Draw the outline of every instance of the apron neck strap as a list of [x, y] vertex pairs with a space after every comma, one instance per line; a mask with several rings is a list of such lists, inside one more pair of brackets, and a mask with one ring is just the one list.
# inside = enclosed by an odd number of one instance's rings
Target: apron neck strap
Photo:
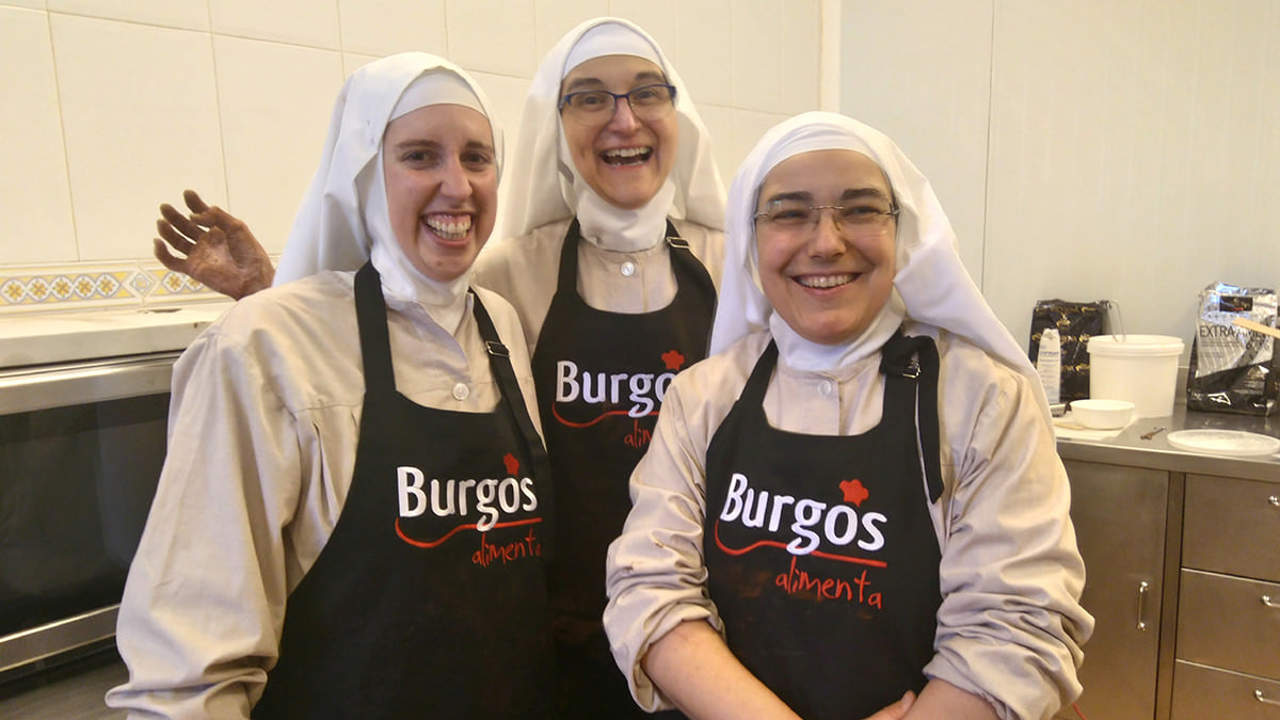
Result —
[[913, 393], [917, 429], [919, 433], [923, 464], [931, 503], [941, 498], [943, 487], [940, 463], [940, 435], [938, 419], [938, 381], [940, 360], [934, 340], [926, 335], [907, 337], [899, 328], [882, 349], [880, 369], [885, 376], [886, 393]]
[[355, 274], [354, 289], [365, 387], [367, 394], [384, 395], [395, 392], [394, 372], [391, 360], [386, 307], [381, 287], [379, 274], [369, 261]]
[[542, 481], [550, 476], [550, 464], [540, 436], [534, 426], [511, 363], [509, 350], [502, 342], [489, 314], [477, 294], [471, 290], [473, 297], [473, 314], [476, 320], [479, 332], [489, 357], [491, 371], [499, 387], [506, 407], [524, 439], [528, 453], [532, 460], [537, 478]]

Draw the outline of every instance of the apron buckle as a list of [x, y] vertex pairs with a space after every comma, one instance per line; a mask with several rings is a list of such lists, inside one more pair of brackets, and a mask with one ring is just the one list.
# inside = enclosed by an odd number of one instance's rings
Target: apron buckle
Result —
[[910, 379], [916, 379], [919, 377], [921, 368], [917, 359], [913, 357], [907, 366], [901, 372], [901, 376]]
[[678, 236], [667, 236], [665, 240], [671, 247], [689, 250], [690, 247], [688, 241]]
[[506, 346], [499, 341], [485, 341], [486, 349], [490, 355], [506, 358], [509, 357], [509, 352]]

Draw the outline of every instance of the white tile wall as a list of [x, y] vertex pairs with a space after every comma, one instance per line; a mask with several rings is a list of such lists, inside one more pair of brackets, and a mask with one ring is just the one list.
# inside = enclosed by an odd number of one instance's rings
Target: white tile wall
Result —
[[446, 3], [446, 14], [450, 37], [448, 52], [451, 59], [466, 68], [498, 74], [520, 77], [531, 77], [537, 59], [534, 54], [534, 11], [533, 0], [468, 0], [464, 2]]
[[[0, 240], [0, 268], [114, 266], [148, 259], [158, 203], [179, 203], [186, 187], [246, 218], [271, 251], [278, 251], [315, 164], [336, 91], [345, 75], [377, 56], [410, 48], [444, 54], [474, 73], [489, 94], [511, 142], [528, 85], [540, 57], [568, 30], [592, 16], [619, 15], [637, 21], [657, 38], [683, 76], [713, 134], [713, 153], [727, 181], [758, 134], [785, 114], [816, 106], [818, 25], [818, 0], [311, 0], [260, 3], [249, 0], [0, 0], [0, 63], [22, 72], [1, 74], [0, 134], [21, 140], [0, 145], [0, 161], [30, 172], [0, 180], [0, 211], [11, 217]], [[747, 55], [754, 74], [769, 77], [766, 92], [734, 93], [734, 61]]]
[[121, 259], [148, 255], [158, 200], [171, 198], [184, 187], [208, 188], [207, 197], [214, 202], [225, 201], [222, 149], [210, 38], [208, 34], [65, 15], [51, 15], [52, 33], [57, 68], [80, 260]]
[[0, 250], [7, 264], [25, 264], [76, 260], [76, 252], [61, 124], [47, 14], [25, 9], [0, 7], [0, 69], [0, 97], [6, 99], [0, 105], [0, 136], [7, 139], [0, 143], [0, 166], [6, 169], [0, 176], [0, 216], [5, 218], [5, 233], [19, 241], [4, 244]]
[[398, 52], [415, 50], [444, 55], [448, 52], [444, 0], [337, 0], [340, 14], [343, 48], [348, 51], [379, 57]]
[[530, 83], [528, 79], [497, 75], [472, 70], [471, 74], [484, 90], [491, 104], [504, 133], [506, 145], [506, 155], [509, 161], [515, 151], [514, 144], [516, 138], [520, 115]]
[[1280, 287], [1280, 216], [1274, 211], [1280, 179], [1280, 88], [1276, 68], [1280, 67], [1280, 7], [1268, 0], [1238, 0], [1217, 4], [1168, 4], [1155, 0], [1119, 4], [1059, 6], [1000, 1], [996, 3], [985, 292], [1002, 319], [1024, 343], [1034, 300], [1058, 296], [1076, 300], [1108, 298], [1119, 302], [1127, 332], [1171, 334], [1190, 340], [1194, 326], [1196, 293], [1214, 281]]
[[228, 195], [228, 210], [247, 222], [270, 253], [281, 252], [303, 195], [311, 179], [324, 144], [333, 103], [344, 77], [341, 55], [337, 52], [215, 35], [214, 44]]
[[641, 27], [654, 38], [672, 62], [679, 66], [681, 62], [676, 31], [677, 9], [682, 3], [675, 0], [610, 0], [610, 15], [630, 20]]
[[987, 140], [990, 100], [992, 0], [938, 0], [890, 4], [868, 0], [846, 1], [842, 10], [841, 110], [891, 136], [930, 180], [958, 237], [961, 257], [974, 281], [982, 285], [985, 223]]
[[209, 0], [48, 0], [47, 7], [51, 11], [114, 19], [174, 28], [209, 30]]
[[770, 112], [780, 112], [781, 98], [781, 69], [779, 59], [780, 35], [777, 31], [777, 15], [784, 5], [780, 0], [736, 0], [732, 4], [732, 36], [730, 61], [732, 105], [739, 108]]
[[353, 53], [343, 53], [343, 67], [344, 79], [364, 65], [377, 59], [379, 56], [368, 55]]
[[773, 109], [788, 115], [819, 108], [820, 29], [821, 23], [820, 5], [817, 1], [797, 2], [793, 0], [783, 4], [775, 17], [778, 47], [779, 89], [779, 104]]
[[338, 9], [335, 0], [272, 0], [266, 3], [259, 0], [208, 0], [214, 32], [224, 34], [334, 49], [340, 48]]
[[[608, 0], [535, 0], [535, 52], [538, 59], [542, 58], [560, 39], [564, 34], [585, 20], [595, 17], [611, 15]], [[527, 74], [531, 76], [535, 68], [530, 68]]]
[[732, 16], [730, 0], [688, 0], [679, 4], [676, 9], [677, 37], [673, 55], [678, 56], [677, 68], [688, 88], [690, 95], [699, 106], [707, 103], [726, 106], [732, 105]]
[[745, 154], [745, 150], [740, 153], [733, 141], [735, 122], [735, 115], [738, 111], [727, 107], [705, 103], [699, 103], [697, 109], [710, 135], [712, 153], [727, 193], [734, 172], [739, 161]]
[[1270, 0], [1232, 0], [1224, 4], [1136, 1], [1124, 3], [1026, 3], [1015, 0], [922, 0], [906, 5], [847, 0], [843, 4], [841, 109], [889, 132], [931, 179], [959, 235], [962, 255], [994, 310], [1020, 343], [1026, 343], [1031, 310], [1036, 299], [1116, 300], [1128, 331], [1192, 337], [1197, 291], [1215, 281], [1280, 287], [1280, 216], [1273, 210], [1280, 181], [1280, 137], [1274, 118], [1280, 117], [1280, 6]]

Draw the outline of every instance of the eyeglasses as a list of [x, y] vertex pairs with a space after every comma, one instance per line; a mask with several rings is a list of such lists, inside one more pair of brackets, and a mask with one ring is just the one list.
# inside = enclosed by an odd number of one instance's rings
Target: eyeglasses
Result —
[[865, 232], [878, 232], [886, 226], [890, 219], [898, 216], [900, 209], [892, 204], [887, 208], [867, 203], [848, 205], [837, 204], [815, 205], [799, 200], [780, 199], [769, 202], [766, 209], [752, 216], [758, 222], [763, 221], [768, 227], [781, 231], [793, 232], [816, 227], [824, 210], [833, 210], [832, 216], [837, 228]]
[[651, 84], [635, 88], [626, 93], [615, 93], [600, 89], [571, 92], [563, 96], [559, 104], [559, 110], [565, 115], [582, 124], [604, 124], [612, 118], [619, 99], [625, 99], [634, 115], [641, 120], [653, 120], [663, 117], [672, 109], [676, 95], [676, 88], [668, 84]]

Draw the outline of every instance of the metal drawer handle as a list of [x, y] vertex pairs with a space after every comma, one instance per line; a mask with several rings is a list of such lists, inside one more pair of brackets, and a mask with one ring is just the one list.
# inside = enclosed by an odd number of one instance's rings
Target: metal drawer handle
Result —
[[1147, 626], [1143, 618], [1145, 614], [1144, 610], [1145, 598], [1148, 592], [1150, 586], [1147, 581], [1141, 581], [1138, 587], [1137, 622], [1136, 627], [1138, 631], [1146, 632]]
[[1263, 694], [1262, 690], [1255, 689], [1254, 696], [1256, 700], [1262, 703], [1280, 706], [1280, 701], [1272, 699], [1266, 698]]
[[1273, 601], [1269, 595], [1262, 595], [1261, 600], [1264, 605], [1270, 608], [1275, 608], [1280, 609], [1280, 602]]
[[1280, 496], [1271, 495], [1268, 499], [1269, 504], [1275, 507], [1280, 507]]

